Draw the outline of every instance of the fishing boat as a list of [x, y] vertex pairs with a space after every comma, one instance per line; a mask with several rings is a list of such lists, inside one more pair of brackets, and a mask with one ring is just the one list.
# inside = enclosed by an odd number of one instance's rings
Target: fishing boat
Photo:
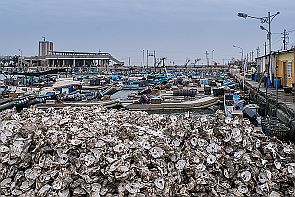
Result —
[[174, 102], [160, 103], [144, 104], [126, 103], [122, 103], [123, 106], [127, 109], [133, 111], [149, 111], [168, 110], [183, 110], [196, 109], [200, 109], [207, 108], [216, 104], [219, 102], [218, 98], [214, 97], [203, 97], [205, 98], [201, 98], [193, 100], [180, 102]]
[[224, 98], [224, 107], [225, 115], [228, 117], [240, 116], [241, 117], [248, 118], [251, 122], [253, 124], [256, 126], [262, 125], [261, 124], [261, 117], [258, 112], [259, 106], [256, 104], [247, 104], [247, 102], [241, 98], [238, 91], [237, 92], [231, 93], [229, 92], [225, 93]]

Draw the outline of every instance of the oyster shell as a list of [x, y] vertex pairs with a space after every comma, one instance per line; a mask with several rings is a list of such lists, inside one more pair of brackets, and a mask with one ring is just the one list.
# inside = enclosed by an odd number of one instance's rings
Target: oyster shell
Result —
[[215, 116], [205, 115], [200, 116], [189, 113], [177, 115], [170, 115], [148, 114], [144, 112], [135, 112], [112, 110], [107, 110], [101, 106], [93, 107], [69, 107], [61, 109], [52, 109], [42, 110], [34, 108], [25, 109], [19, 113], [13, 109], [0, 112], [0, 196], [58, 196], [62, 197], [77, 196], [113, 196], [117, 197], [128, 196], [218, 196], [224, 197], [245, 196], [294, 196], [295, 165], [294, 144], [283, 142], [275, 138], [266, 136], [246, 119], [234, 118], [226, 118], [222, 111], [217, 111]]

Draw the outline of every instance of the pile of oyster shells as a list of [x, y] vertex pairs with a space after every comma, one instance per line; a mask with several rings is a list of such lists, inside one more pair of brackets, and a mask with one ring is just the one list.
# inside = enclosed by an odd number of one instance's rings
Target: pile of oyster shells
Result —
[[275, 138], [266, 137], [260, 130], [254, 128], [248, 120], [226, 118], [223, 113], [219, 111], [212, 117], [204, 115], [196, 116], [186, 113], [179, 115], [161, 115], [157, 114], [149, 115], [144, 112], [135, 112], [110, 110], [100, 107], [94, 107], [70, 108], [41, 110], [33, 108], [26, 109], [19, 113], [12, 110], [0, 112], [0, 196], [111, 196], [217, 196], [224, 197], [247, 196], [294, 196], [295, 189], [294, 180], [295, 174], [294, 145], [290, 143], [284, 143]]

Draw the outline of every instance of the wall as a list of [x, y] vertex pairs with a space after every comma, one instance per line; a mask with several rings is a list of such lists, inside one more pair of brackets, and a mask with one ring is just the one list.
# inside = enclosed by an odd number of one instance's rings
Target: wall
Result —
[[[292, 83], [294, 83], [294, 78], [295, 80], [294, 73], [295, 72], [294, 65], [294, 53], [293, 51], [289, 51], [287, 52], [281, 52], [278, 57], [278, 77], [282, 78], [281, 79], [281, 84], [284, 85], [284, 75], [287, 75], [286, 78], [286, 86], [291, 87], [292, 87]], [[292, 72], [291, 73], [291, 77], [288, 77], [288, 66], [289, 62], [291, 62], [292, 63], [291, 68]], [[285, 69], [286, 73], [284, 73], [284, 66], [283, 68], [284, 62], [286, 63], [286, 67]]]
[[263, 57], [256, 58], [256, 63], [258, 68], [257, 71], [258, 73], [262, 73], [266, 70], [266, 66], [269, 64], [269, 60], [268, 56], [261, 56]]

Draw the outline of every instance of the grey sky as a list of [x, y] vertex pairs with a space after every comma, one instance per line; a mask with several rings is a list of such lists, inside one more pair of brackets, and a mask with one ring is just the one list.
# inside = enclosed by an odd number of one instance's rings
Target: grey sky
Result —
[[[240, 58], [239, 49], [231, 47], [233, 44], [241, 46], [248, 52], [255, 49], [259, 46], [263, 52], [262, 46], [266, 39], [266, 32], [261, 30], [259, 21], [252, 19], [244, 19], [237, 17], [237, 12], [246, 12], [250, 15], [257, 16], [266, 16], [268, 11], [275, 13], [280, 10], [280, 15], [275, 18], [272, 24], [272, 32], [282, 32], [284, 28], [291, 30], [295, 29], [295, 0], [165, 0], [33, 0], [0, 0], [1, 31], [0, 36], [0, 55], [8, 55], [19, 54], [18, 48], [22, 50], [24, 55], [36, 55], [39, 40], [44, 36], [55, 43], [55, 50], [96, 51], [100, 50], [111, 53], [117, 58], [126, 62], [130, 55], [132, 64], [141, 64], [142, 58], [142, 50], [156, 50], [158, 57], [167, 57], [169, 61], [173, 61], [177, 64], [183, 64], [188, 56], [191, 60], [201, 58], [205, 63], [205, 50], [211, 53], [214, 49], [214, 59], [222, 63], [222, 59], [228, 59], [232, 57]], [[273, 50], [281, 49], [282, 43], [280, 34], [273, 34]], [[295, 32], [291, 32], [290, 37], [290, 43], [295, 43]]]

